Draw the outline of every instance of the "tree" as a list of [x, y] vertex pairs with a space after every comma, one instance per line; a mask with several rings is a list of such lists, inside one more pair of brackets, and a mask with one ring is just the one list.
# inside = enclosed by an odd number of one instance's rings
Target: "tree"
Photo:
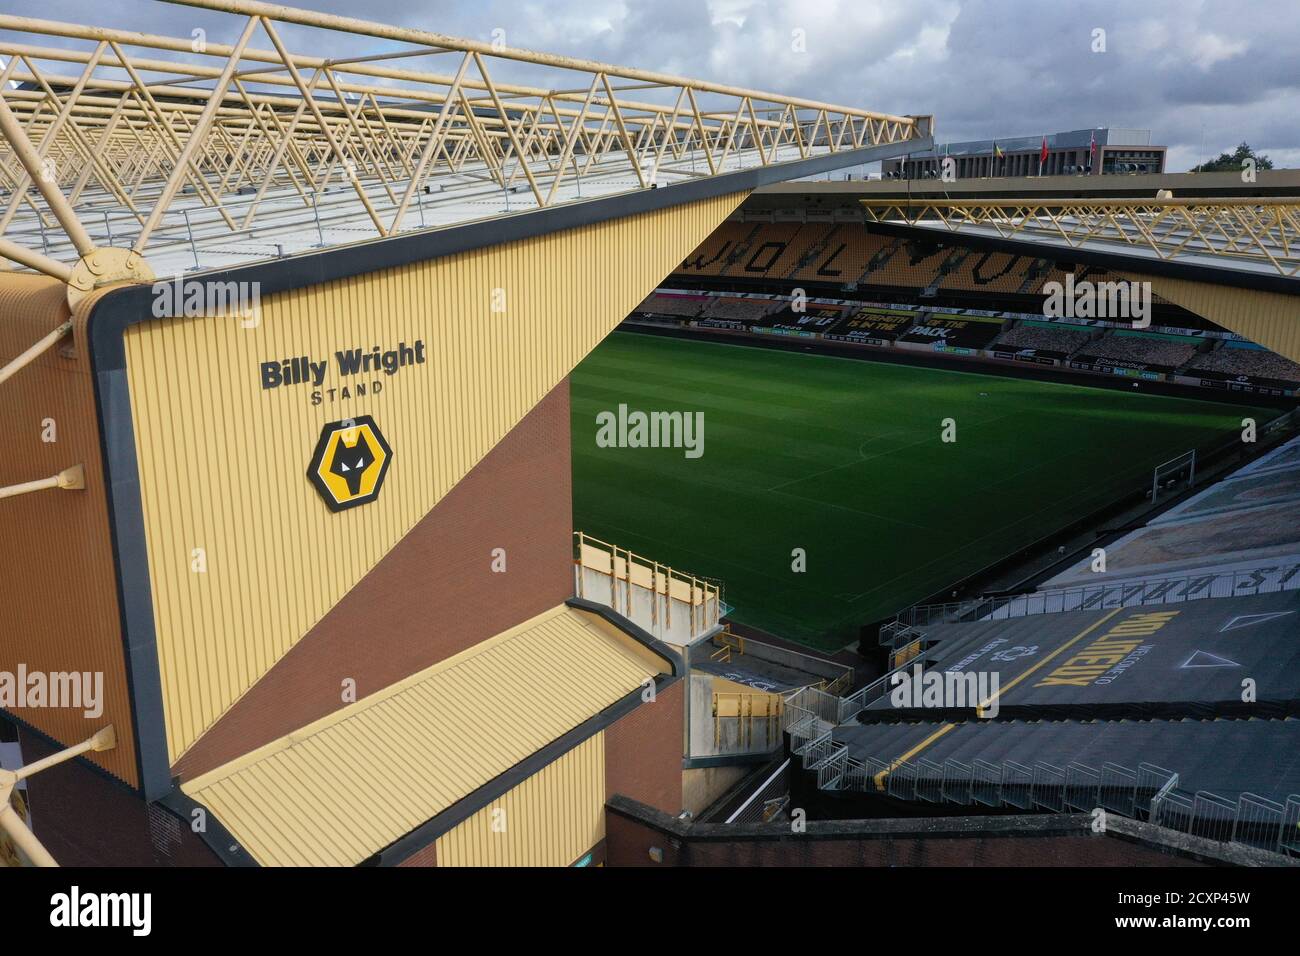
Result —
[[1192, 168], [1191, 172], [1239, 171], [1244, 168], [1247, 159], [1254, 159], [1256, 170], [1268, 170], [1273, 168], [1273, 164], [1266, 155], [1257, 155], [1247, 143], [1241, 142], [1232, 153], [1223, 153], [1216, 159]]

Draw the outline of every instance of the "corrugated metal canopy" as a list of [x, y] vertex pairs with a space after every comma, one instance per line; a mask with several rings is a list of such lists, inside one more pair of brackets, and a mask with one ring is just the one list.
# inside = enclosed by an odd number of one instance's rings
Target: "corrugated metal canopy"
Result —
[[669, 664], [595, 616], [562, 605], [182, 786], [187, 794], [208, 808], [258, 862], [264, 865], [355, 865], [420, 825], [666, 669]]

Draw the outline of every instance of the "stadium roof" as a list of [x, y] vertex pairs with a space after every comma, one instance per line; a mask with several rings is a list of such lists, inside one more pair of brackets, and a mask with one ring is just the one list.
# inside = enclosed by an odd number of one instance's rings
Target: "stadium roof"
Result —
[[911, 228], [915, 234], [956, 235], [963, 241], [980, 240], [1024, 254], [1077, 259], [1091, 255], [1130, 270], [1157, 271], [1173, 265], [1186, 277], [1205, 278], [1209, 274], [1294, 293], [1300, 289], [1300, 199], [1285, 197], [1263, 198], [1100, 198], [1036, 197], [1018, 200], [960, 199], [893, 200], [862, 200], [869, 222]]
[[1259, 170], [1254, 182], [1244, 182], [1239, 172], [1137, 174], [1105, 176], [1057, 175], [985, 178], [960, 178], [953, 182], [931, 179], [824, 180], [774, 183], [757, 190], [745, 203], [745, 212], [823, 208], [851, 211], [859, 218], [864, 214], [859, 200], [915, 199], [941, 200], [945, 199], [1116, 198], [1152, 198], [1164, 189], [1181, 198], [1230, 197], [1271, 197], [1300, 195], [1300, 169]]
[[1045, 139], [1049, 149], [1088, 149], [1093, 141], [1098, 146], [1145, 148], [1151, 147], [1150, 130], [1100, 128], [1083, 129], [1050, 133], [938, 144], [932, 149], [908, 154], [908, 159], [924, 159], [939, 156], [987, 156], [992, 152], [995, 145], [1008, 152], [1038, 151]]
[[[247, 0], [165, 0], [230, 14], [233, 45], [3, 15], [0, 29], [19, 36], [0, 43], [0, 183], [7, 195], [0, 221], [0, 255], [68, 282], [73, 301], [97, 285], [286, 256], [318, 248], [658, 190], [659, 205], [715, 194], [856, 164], [931, 144], [929, 118], [893, 115], [531, 51]], [[291, 49], [344, 51], [328, 59]]]
[[183, 785], [184, 792], [208, 808], [259, 864], [268, 865], [356, 865], [570, 732], [675, 665], [589, 613], [561, 605]]

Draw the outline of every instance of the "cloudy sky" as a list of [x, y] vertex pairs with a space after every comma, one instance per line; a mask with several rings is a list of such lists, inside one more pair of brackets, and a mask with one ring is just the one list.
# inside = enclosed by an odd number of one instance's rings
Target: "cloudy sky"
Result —
[[[494, 0], [297, 0], [298, 6], [488, 41], [499, 37], [510, 46], [572, 55], [894, 113], [932, 113], [942, 141], [1026, 135], [1096, 126], [1150, 128], [1155, 143], [1170, 146], [1168, 169], [1179, 172], [1244, 140], [1281, 166], [1300, 167], [1300, 0], [1068, 0]], [[183, 36], [205, 28], [212, 40], [231, 42], [240, 21], [154, 0], [0, 0], [0, 9], [32, 16]], [[315, 33], [314, 45], [330, 42]]]

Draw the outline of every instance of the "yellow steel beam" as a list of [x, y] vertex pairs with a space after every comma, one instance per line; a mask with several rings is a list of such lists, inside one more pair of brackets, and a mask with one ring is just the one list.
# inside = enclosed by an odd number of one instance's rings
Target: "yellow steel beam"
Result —
[[[359, 219], [381, 237], [408, 228], [411, 203], [439, 179], [440, 203], [479, 202], [492, 183], [509, 194], [525, 179], [536, 208], [580, 198], [583, 180], [599, 181], [604, 192], [651, 188], [664, 177], [697, 178], [699, 158], [711, 177], [735, 169], [930, 136], [930, 119], [876, 112], [487, 43], [247, 0], [184, 0], [187, 4], [239, 18], [240, 37], [231, 45], [1, 14], [0, 183], [9, 192], [0, 219], [0, 257], [16, 267], [36, 269], [68, 283], [71, 304], [110, 281], [149, 281], [153, 274], [146, 255], [225, 244], [253, 232], [319, 228]], [[326, 58], [292, 50], [278, 23], [405, 45], [388, 53], [357, 52]], [[354, 212], [332, 195], [337, 222], [321, 223], [322, 199], [337, 168], [352, 188]], [[417, 67], [414, 61], [448, 53], [460, 55], [454, 75]], [[503, 68], [523, 64], [550, 87], [505, 81]], [[270, 48], [251, 42], [260, 31]]]
[[932, 226], [956, 233], [974, 229], [991, 232], [1002, 238], [1057, 241], [1074, 248], [1097, 242], [1119, 244], [1148, 251], [1164, 261], [1204, 256], [1230, 263], [1254, 263], [1287, 277], [1300, 277], [1300, 199], [1288, 197], [1268, 198], [1225, 197], [1221, 198], [1091, 199], [1065, 198], [1039, 198], [1016, 200], [959, 199], [947, 200], [862, 200], [867, 220]]

